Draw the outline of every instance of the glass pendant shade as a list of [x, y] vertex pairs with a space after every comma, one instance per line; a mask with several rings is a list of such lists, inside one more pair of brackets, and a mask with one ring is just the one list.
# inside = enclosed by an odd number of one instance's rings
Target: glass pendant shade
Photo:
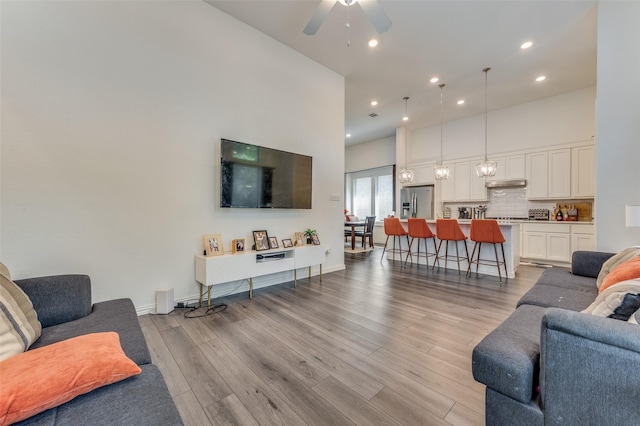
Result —
[[434, 166], [434, 174], [436, 179], [439, 180], [448, 179], [449, 175], [449, 167], [443, 164], [438, 164]]
[[400, 183], [412, 183], [413, 181], [413, 173], [410, 169], [405, 168], [400, 171], [399, 176]]
[[475, 165], [477, 177], [484, 177], [495, 176], [497, 168], [497, 163], [494, 161], [490, 161], [485, 159]]

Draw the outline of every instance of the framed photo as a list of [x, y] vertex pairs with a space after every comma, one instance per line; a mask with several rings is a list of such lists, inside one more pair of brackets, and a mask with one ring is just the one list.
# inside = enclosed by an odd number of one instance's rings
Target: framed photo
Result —
[[289, 248], [293, 247], [293, 243], [291, 239], [283, 239], [282, 242], [284, 248]]
[[245, 239], [235, 239], [233, 240], [232, 241], [232, 253], [237, 253], [244, 252], [245, 246]]
[[301, 232], [295, 232], [294, 237], [295, 235], [295, 246], [304, 246], [305, 244], [305, 238], [303, 233]]
[[271, 249], [279, 248], [279, 246], [278, 242], [277, 237], [269, 237], [269, 245]]
[[318, 235], [314, 233], [312, 236], [312, 239], [313, 245], [320, 245], [320, 241]]
[[206, 256], [215, 256], [224, 254], [223, 246], [221, 236], [218, 234], [208, 234], [204, 236], [204, 241]]
[[253, 236], [255, 244], [256, 250], [257, 251], [267, 250], [270, 248], [269, 245], [269, 240], [268, 235], [266, 230], [262, 230], [258, 231], [253, 231]]

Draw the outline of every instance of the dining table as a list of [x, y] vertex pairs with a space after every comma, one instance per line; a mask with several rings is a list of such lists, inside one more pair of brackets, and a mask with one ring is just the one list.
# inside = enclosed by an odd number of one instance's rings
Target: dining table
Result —
[[356, 227], [363, 227], [366, 225], [366, 221], [345, 221], [345, 227], [350, 227], [351, 229], [351, 249], [355, 251], [355, 233]]

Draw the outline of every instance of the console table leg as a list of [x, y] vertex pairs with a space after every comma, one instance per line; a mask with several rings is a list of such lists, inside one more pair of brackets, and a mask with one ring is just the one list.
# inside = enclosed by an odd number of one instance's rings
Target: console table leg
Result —
[[250, 294], [250, 299], [252, 299], [253, 295], [253, 285], [252, 278], [249, 278]]
[[308, 269], [308, 280], [310, 283], [311, 279], [311, 266], [309, 266]]
[[297, 271], [298, 270], [294, 269], [294, 288], [297, 288]]
[[200, 306], [202, 304], [203, 296], [203, 284], [201, 283], [199, 283], [200, 287], [199, 288], [199, 302]]
[[319, 274], [320, 282], [322, 282], [322, 264], [320, 264], [319, 267]]
[[207, 286], [207, 307], [210, 308], [211, 304], [210, 300], [211, 300], [210, 292], [211, 290], [211, 286]]

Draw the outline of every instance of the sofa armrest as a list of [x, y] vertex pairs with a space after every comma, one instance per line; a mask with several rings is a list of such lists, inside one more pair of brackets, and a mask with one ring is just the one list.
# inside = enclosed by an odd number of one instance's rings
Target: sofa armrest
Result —
[[588, 277], [597, 278], [604, 262], [614, 255], [614, 253], [601, 252], [595, 251], [575, 251], [572, 256], [572, 265], [571, 263], [572, 274]]
[[545, 424], [600, 424], [617, 425], [638, 424], [637, 397], [640, 393], [640, 325], [551, 307], [543, 317], [541, 340], [540, 381], [542, 404], [545, 415]]
[[85, 275], [60, 275], [56, 276], [39, 277], [13, 281], [23, 289], [30, 299], [41, 323], [43, 328], [78, 319], [90, 314], [92, 307], [90, 278]]

